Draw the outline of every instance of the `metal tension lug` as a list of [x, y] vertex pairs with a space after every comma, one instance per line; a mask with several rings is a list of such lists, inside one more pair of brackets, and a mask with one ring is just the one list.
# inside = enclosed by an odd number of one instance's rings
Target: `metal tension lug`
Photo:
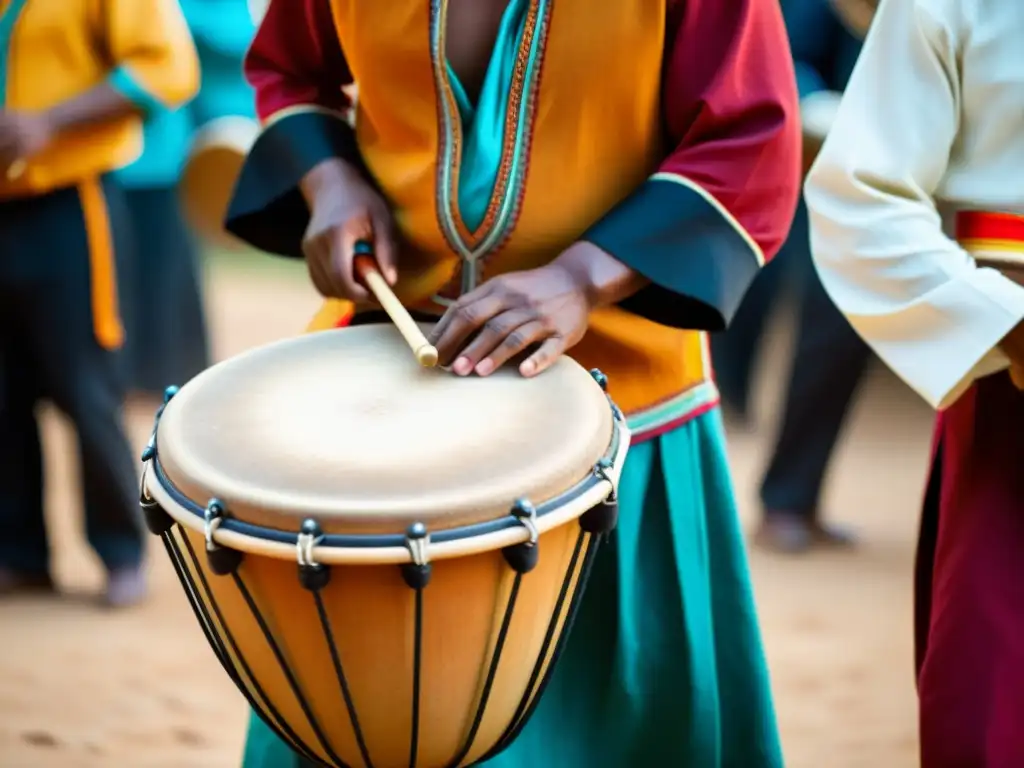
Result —
[[142, 476], [140, 482], [140, 491], [139, 502], [147, 529], [154, 535], [161, 536], [169, 532], [175, 524], [173, 518], [165, 512], [158, 502], [149, 495], [147, 485], [149, 475], [150, 465], [147, 461], [143, 466]]
[[530, 572], [537, 566], [539, 559], [539, 534], [536, 523], [537, 515], [536, 509], [533, 504], [526, 499], [518, 499], [509, 512], [528, 532], [529, 537], [527, 541], [503, 548], [503, 555], [511, 568], [519, 574], [524, 574]]
[[603, 458], [594, 467], [595, 476], [612, 484], [612, 489], [607, 498], [583, 514], [580, 519], [580, 526], [586, 532], [592, 534], [603, 534], [611, 532], [616, 526], [618, 518], [618, 498], [616, 489], [610, 474], [613, 464], [612, 460], [608, 458]]
[[236, 572], [243, 559], [243, 553], [220, 545], [214, 540], [214, 535], [222, 523], [225, 509], [222, 503], [216, 499], [211, 499], [208, 503], [204, 515], [204, 533], [206, 548], [207, 561], [210, 568], [214, 573], [221, 576], [230, 575]]
[[429, 584], [432, 573], [432, 567], [429, 561], [429, 534], [425, 525], [419, 521], [410, 525], [406, 532], [406, 545], [413, 562], [401, 564], [401, 570], [404, 581], [410, 589], [422, 590]]
[[330, 583], [331, 571], [328, 566], [318, 563], [315, 558], [314, 549], [323, 539], [322, 529], [314, 519], [306, 519], [302, 525], [296, 542], [299, 579], [302, 587], [311, 592], [317, 592], [325, 588]]

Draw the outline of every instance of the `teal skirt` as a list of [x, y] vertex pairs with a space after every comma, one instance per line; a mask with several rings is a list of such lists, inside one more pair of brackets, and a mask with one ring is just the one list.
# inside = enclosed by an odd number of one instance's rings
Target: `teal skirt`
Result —
[[[781, 768], [783, 763], [742, 536], [728, 468], [720, 413], [715, 409], [666, 434], [631, 447], [621, 480], [618, 527], [596, 560], [572, 633], [539, 706], [518, 739], [503, 753], [483, 764], [487, 768], [626, 768], [630, 766], [669, 768]], [[256, 717], [252, 716], [242, 768], [303, 768], [307, 766]]]

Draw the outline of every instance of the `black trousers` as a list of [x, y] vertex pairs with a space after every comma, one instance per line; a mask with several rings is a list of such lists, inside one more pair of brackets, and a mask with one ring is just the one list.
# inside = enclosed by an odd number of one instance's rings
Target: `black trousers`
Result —
[[[135, 462], [124, 430], [122, 410], [124, 388], [118, 354], [99, 345], [94, 329], [89, 229], [79, 189], [67, 188], [34, 198], [0, 202], [0, 567], [40, 573], [48, 569], [49, 557], [43, 514], [43, 463], [35, 410], [40, 401], [49, 400], [71, 419], [77, 433], [88, 540], [108, 569], [138, 565], [143, 555]], [[124, 213], [119, 190], [109, 178], [101, 180], [107, 222], [91, 220], [91, 226], [107, 225], [116, 252]]]
[[801, 201], [793, 228], [782, 251], [756, 279], [727, 332], [712, 338], [712, 352], [718, 381], [725, 403], [744, 407], [749, 396], [752, 369], [771, 311], [790, 280], [795, 285], [798, 304], [797, 337], [777, 436], [759, 493], [766, 511], [787, 512], [813, 518], [818, 512], [819, 500], [827, 469], [855, 393], [872, 358], [869, 349], [830, 300], [814, 269], [809, 242], [807, 210]]
[[198, 248], [180, 213], [176, 189], [171, 187], [125, 189], [124, 193], [131, 233], [131, 256], [119, 271], [121, 291], [121, 307], [127, 333], [123, 355], [130, 390], [160, 396], [168, 385], [181, 386], [210, 365], [205, 312], [202, 300], [201, 269]]

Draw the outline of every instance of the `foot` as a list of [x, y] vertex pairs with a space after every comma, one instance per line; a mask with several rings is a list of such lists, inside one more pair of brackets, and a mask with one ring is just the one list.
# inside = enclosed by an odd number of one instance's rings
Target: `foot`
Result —
[[22, 592], [49, 592], [54, 590], [54, 585], [50, 575], [46, 572], [21, 571], [0, 567], [0, 595], [5, 595]]
[[754, 536], [754, 543], [761, 548], [779, 553], [792, 555], [804, 553], [812, 548], [815, 542], [811, 527], [805, 520], [794, 515], [782, 514], [770, 514], [765, 516]]
[[852, 533], [846, 529], [816, 521], [809, 521], [803, 516], [787, 513], [770, 512], [766, 514], [754, 538], [755, 544], [764, 548], [784, 554], [798, 554], [806, 552], [814, 547], [838, 549], [849, 549], [856, 545], [856, 540]]
[[856, 537], [850, 529], [842, 526], [837, 526], [815, 521], [811, 526], [811, 531], [815, 544], [822, 547], [837, 549], [850, 549], [856, 546], [857, 542]]
[[118, 608], [126, 608], [142, 602], [148, 594], [148, 585], [144, 571], [141, 566], [112, 569], [109, 573], [104, 601], [109, 607]]

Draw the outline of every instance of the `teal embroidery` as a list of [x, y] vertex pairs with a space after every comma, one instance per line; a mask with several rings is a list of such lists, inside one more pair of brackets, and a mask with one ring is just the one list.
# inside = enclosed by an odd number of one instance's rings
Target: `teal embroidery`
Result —
[[[530, 130], [551, 6], [550, 0], [512, 0], [506, 9], [477, 105], [473, 105], [443, 55], [447, 0], [432, 0], [431, 29], [431, 53], [439, 105], [439, 150], [436, 200], [440, 226], [450, 246], [463, 260], [463, 293], [475, 286], [479, 260], [499, 246], [511, 232], [521, 196], [528, 157]], [[524, 44], [528, 46], [519, 99], [514, 102], [510, 93]], [[526, 27], [532, 7], [536, 9], [534, 28], [528, 37]], [[511, 110], [515, 109], [512, 136], [505, 135]], [[458, 225], [459, 220], [472, 235], [464, 237]], [[506, 164], [502, 162], [511, 141], [511, 158]], [[486, 219], [493, 208], [491, 222]], [[501, 184], [503, 175], [508, 183]]]

